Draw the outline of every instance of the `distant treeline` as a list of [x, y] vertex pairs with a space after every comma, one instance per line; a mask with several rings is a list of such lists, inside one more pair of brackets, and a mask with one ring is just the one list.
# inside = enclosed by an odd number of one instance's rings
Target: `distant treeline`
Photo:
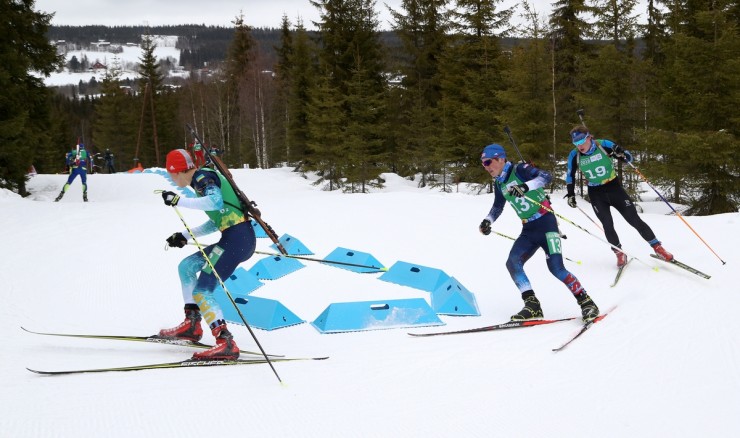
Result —
[[[170, 35], [179, 36], [177, 48], [181, 50], [180, 62], [186, 69], [197, 68], [224, 60], [229, 46], [233, 40], [235, 31], [234, 27], [211, 26], [190, 24], [171, 26], [104, 26], [100, 25], [80, 26], [51, 26], [47, 35], [53, 41], [64, 40], [69, 43], [83, 46], [99, 40], [120, 44], [141, 42], [141, 36], [147, 33], [154, 35]], [[251, 28], [250, 33], [263, 57], [273, 59], [276, 55], [276, 47], [280, 47], [280, 28]], [[400, 57], [401, 40], [394, 31], [382, 31], [379, 35], [380, 42], [392, 59], [395, 52]], [[516, 38], [503, 38], [500, 43], [505, 50], [516, 46], [520, 40]], [[316, 38], [318, 34], [309, 30], [308, 34]]]
[[[96, 25], [89, 26], [51, 26], [47, 35], [50, 40], [56, 41], [61, 40], [78, 45], [84, 46], [99, 40], [103, 40], [118, 44], [134, 43], [139, 44], [143, 34], [179, 36], [177, 46], [181, 51], [180, 63], [187, 69], [196, 68], [215, 62], [221, 62], [226, 56], [227, 50], [234, 37], [235, 28], [231, 27], [196, 25], [158, 26], [116, 26], [112, 27]], [[261, 29], [252, 29], [251, 34], [261, 51], [268, 56], [274, 56], [276, 46], [280, 44], [280, 29], [259, 28]]]

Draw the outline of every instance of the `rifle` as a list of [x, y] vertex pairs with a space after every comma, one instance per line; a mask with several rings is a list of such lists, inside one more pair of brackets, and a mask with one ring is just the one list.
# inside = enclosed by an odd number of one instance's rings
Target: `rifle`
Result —
[[186, 128], [190, 131], [191, 135], [200, 143], [206, 153], [208, 158], [212, 161], [219, 172], [224, 176], [231, 186], [240, 201], [242, 209], [260, 225], [271, 240], [276, 246], [282, 255], [288, 255], [287, 251], [280, 242], [277, 234], [270, 225], [265, 222], [261, 217], [261, 212], [256, 208], [257, 204], [249, 199], [237, 186], [229, 170], [219, 157], [212, 153], [211, 147], [204, 142], [190, 125], [186, 124]]

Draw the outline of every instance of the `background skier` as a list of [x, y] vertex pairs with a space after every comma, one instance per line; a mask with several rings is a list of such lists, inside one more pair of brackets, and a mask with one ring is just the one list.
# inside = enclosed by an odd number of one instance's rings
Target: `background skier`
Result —
[[66, 164], [70, 173], [68, 179], [55, 201], [56, 202], [60, 201], [75, 178], [79, 175], [81, 179], [83, 191], [83, 201], [88, 202], [87, 193], [87, 172], [90, 162], [90, 158], [84, 144], [80, 143], [77, 147], [68, 153], [66, 157]]
[[[632, 163], [633, 155], [608, 139], [594, 139], [587, 128], [581, 125], [572, 129], [570, 133], [574, 148], [569, 155], [567, 162], [567, 173], [566, 177], [568, 205], [574, 209], [577, 205], [574, 188], [575, 170], [580, 169], [587, 181], [588, 193], [593, 210], [602, 224], [608, 242], [615, 247], [621, 248], [619, 237], [616, 232], [611, 214], [610, 207], [614, 207], [632, 227], [638, 231], [643, 239], [649, 243], [657, 255], [667, 261], [673, 260], [673, 255], [664, 249], [652, 230], [639, 216], [633, 201], [626, 192], [616, 174], [612, 157]], [[613, 249], [617, 257], [617, 266], [622, 268], [627, 262], [627, 255], [623, 252]]]

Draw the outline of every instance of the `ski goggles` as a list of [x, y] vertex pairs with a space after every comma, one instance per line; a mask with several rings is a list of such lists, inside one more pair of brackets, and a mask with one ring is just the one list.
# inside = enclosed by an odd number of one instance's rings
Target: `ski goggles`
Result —
[[579, 146], [585, 143], [590, 133], [574, 132], [572, 135], [572, 142], [574, 146]]

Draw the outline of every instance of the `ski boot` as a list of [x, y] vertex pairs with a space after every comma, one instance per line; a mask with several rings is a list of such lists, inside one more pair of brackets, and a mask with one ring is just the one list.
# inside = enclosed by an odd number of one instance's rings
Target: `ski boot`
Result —
[[617, 267], [620, 268], [627, 264], [628, 260], [628, 259], [627, 255], [623, 252], [613, 248], [613, 252], [616, 254], [617, 258]]
[[62, 198], [63, 197], [65, 192], [63, 191], [62, 190], [56, 198], [55, 198], [54, 202], [59, 202]]
[[674, 256], [663, 248], [659, 241], [658, 243], [653, 244], [652, 247], [657, 256], [662, 259], [669, 262], [674, 259]]
[[186, 304], [184, 309], [185, 313], [185, 320], [177, 326], [169, 329], [161, 329], [158, 335], [163, 338], [174, 339], [178, 339], [196, 342], [202, 338], [203, 332], [201, 324], [202, 318], [199, 307], [195, 304]]
[[238, 359], [240, 352], [239, 348], [233, 339], [233, 335], [227, 330], [226, 323], [222, 320], [220, 320], [215, 323], [220, 324], [211, 330], [216, 340], [216, 345], [213, 347], [207, 350], [193, 354], [192, 359], [197, 361], [214, 360], [234, 360]]
[[88, 202], [87, 192], [85, 192], [87, 191], [83, 192], [83, 202]]
[[523, 309], [516, 314], [511, 316], [512, 321], [530, 320], [543, 319], [543, 314], [540, 303], [532, 291], [522, 293], [522, 295], [525, 305]]
[[599, 309], [585, 291], [576, 297], [578, 303], [581, 308], [582, 312], [582, 318], [584, 322], [589, 322], [593, 320], [599, 316]]

